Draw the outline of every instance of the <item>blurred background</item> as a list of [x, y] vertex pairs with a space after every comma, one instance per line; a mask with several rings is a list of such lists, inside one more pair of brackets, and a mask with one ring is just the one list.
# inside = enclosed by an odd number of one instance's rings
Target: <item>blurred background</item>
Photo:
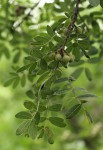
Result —
[[[22, 65], [24, 61], [24, 57], [28, 55], [33, 37], [40, 33], [45, 31], [47, 24], [51, 24], [59, 18], [66, 11], [71, 11], [73, 10], [66, 6], [67, 1], [62, 1], [56, 0], [55, 2], [52, 0], [41, 0], [40, 3], [36, 0], [0, 0], [0, 149], [3, 150], [35, 150], [33, 149], [40, 150], [103, 150], [103, 87], [103, 15], [103, 11], [99, 6], [94, 8], [90, 6], [88, 2], [81, 1], [80, 16], [81, 14], [83, 20], [90, 30], [89, 34], [91, 43], [94, 49], [90, 51], [91, 56], [94, 58], [94, 62], [83, 64], [83, 67], [89, 67], [92, 74], [92, 82], [88, 81], [86, 77], [84, 71], [80, 76], [74, 83], [76, 87], [80, 87], [85, 88], [92, 93], [98, 95], [97, 99], [90, 100], [90, 102], [86, 105], [87, 109], [90, 113], [94, 121], [94, 124], [89, 124], [84, 115], [77, 116], [76, 119], [69, 123], [69, 129], [64, 129], [53, 127], [55, 132], [55, 142], [53, 145], [49, 145], [46, 141], [42, 140], [36, 140], [34, 141], [28, 138], [20, 136], [20, 137], [16, 136], [15, 131], [17, 128], [20, 121], [15, 118], [15, 114], [23, 108], [22, 102], [27, 98], [25, 94], [26, 90], [28, 90], [32, 83], [28, 80], [25, 80], [25, 86], [21, 87], [19, 79], [14, 84], [4, 88], [4, 82], [9, 78], [12, 73], [18, 66]], [[70, 67], [66, 73], [70, 73], [74, 71], [76, 67]], [[97, 58], [101, 58], [98, 60]], [[73, 7], [73, 5], [70, 6]], [[25, 78], [25, 76], [22, 77]]]

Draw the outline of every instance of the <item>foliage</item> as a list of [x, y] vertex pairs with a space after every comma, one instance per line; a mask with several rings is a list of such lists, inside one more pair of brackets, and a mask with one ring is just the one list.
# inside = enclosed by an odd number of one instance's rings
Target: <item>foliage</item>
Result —
[[[6, 18], [9, 23], [8, 25], [3, 21], [1, 22], [2, 26], [5, 24], [7, 30], [2, 32], [1, 37], [1, 56], [4, 54], [8, 58], [10, 58], [10, 51], [12, 50], [14, 54], [12, 62], [13, 62], [12, 70], [13, 70], [10, 74], [10, 78], [4, 84], [4, 86], [8, 86], [12, 84], [13, 88], [16, 88], [20, 83], [23, 88], [30, 82], [30, 86], [26, 92], [28, 99], [24, 102], [24, 106], [26, 110], [21, 111], [14, 116], [20, 119], [26, 119], [20, 125], [16, 131], [16, 135], [24, 135], [33, 139], [38, 138], [46, 138], [49, 143], [52, 144], [54, 143], [54, 139], [53, 125], [62, 128], [68, 126], [68, 121], [74, 119], [79, 112], [84, 112], [90, 123], [94, 122], [93, 121], [90, 114], [86, 109], [85, 105], [93, 98], [97, 97], [96, 95], [86, 91], [86, 90], [79, 87], [78, 92], [74, 85], [76, 81], [84, 71], [88, 81], [92, 81], [92, 74], [90, 68], [85, 64], [92, 64], [100, 62], [103, 54], [102, 49], [103, 46], [102, 41], [102, 34], [100, 31], [100, 22], [102, 19], [102, 15], [101, 7], [98, 13], [94, 11], [89, 14], [83, 15], [85, 1], [81, 1], [80, 10], [78, 17], [75, 23], [72, 31], [68, 38], [68, 28], [72, 21], [74, 12], [75, 5], [74, 1], [69, 1], [69, 5], [67, 0], [63, 1], [56, 0], [55, 2], [49, 4], [45, 4], [43, 8], [39, 10], [39, 18], [35, 24], [41, 24], [40, 31], [35, 30], [29, 32], [28, 26], [33, 23], [31, 18], [31, 14], [27, 15], [24, 13], [28, 6], [28, 1], [25, 7], [21, 7], [21, 4], [18, 3], [16, 11], [13, 11], [12, 5], [6, 2], [8, 1], [1, 2], [2, 8], [4, 7], [7, 6], [7, 13], [2, 9], [2, 13], [1, 18], [3, 20]], [[102, 1], [90, 0], [89, 1], [92, 6], [97, 6], [99, 3], [103, 7]], [[65, 71], [72, 68], [76, 69], [66, 75], [65, 76]], [[22, 22], [18, 23], [16, 17], [22, 17]], [[25, 57], [23, 62], [21, 53], [25, 53], [26, 57]], [[44, 10], [48, 10], [47, 11], [46, 17], [42, 15]], [[45, 20], [46, 24], [50, 21], [49, 25], [42, 25]], [[19, 62], [21, 58], [21, 67], [18, 66]], [[87, 3], [87, 10], [91, 6]], [[7, 47], [5, 51], [3, 51], [4, 47]], [[65, 101], [65, 96], [69, 97]], [[34, 7], [30, 6], [32, 11]], [[14, 29], [12, 27], [14, 23]], [[11, 7], [9, 10], [9, 6]], [[10, 46], [10, 42], [12, 43]]]

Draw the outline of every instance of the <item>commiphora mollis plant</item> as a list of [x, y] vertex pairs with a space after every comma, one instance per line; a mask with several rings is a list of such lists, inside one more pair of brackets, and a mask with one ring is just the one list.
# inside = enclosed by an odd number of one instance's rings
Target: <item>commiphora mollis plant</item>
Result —
[[[16, 131], [16, 135], [24, 135], [33, 139], [38, 138], [44, 138], [46, 137], [49, 143], [52, 144], [54, 143], [53, 136], [54, 138], [54, 134], [51, 128], [51, 124], [61, 128], [68, 126], [67, 122], [78, 114], [82, 110], [86, 115], [89, 121], [92, 123], [92, 119], [85, 107], [85, 103], [87, 103], [89, 98], [95, 98], [96, 95], [91, 94], [82, 88], [78, 88], [78, 89], [73, 86], [73, 82], [74, 82], [84, 70], [87, 78], [90, 82], [92, 79], [91, 71], [87, 68], [80, 67], [76, 69], [73, 73], [67, 76], [64, 72], [64, 68], [68, 69], [73, 66], [78, 66], [84, 64], [83, 56], [90, 60], [90, 58], [86, 50], [89, 48], [89, 40], [86, 35], [87, 29], [83, 27], [83, 28], [79, 27], [77, 19], [79, 12], [79, 6], [80, 0], [76, 0], [76, 4], [75, 7], [74, 12], [71, 16], [66, 12], [64, 17], [60, 19], [55, 23], [50, 26], [47, 26], [47, 33], [42, 33], [34, 38], [32, 43], [32, 47], [30, 53], [30, 55], [25, 58], [29, 63], [20, 68], [13, 74], [14, 78], [7, 82], [6, 81], [6, 85], [15, 80], [14, 87], [18, 81], [17, 79], [21, 80], [21, 84], [23, 87], [25, 84], [24, 71], [27, 70], [29, 78], [33, 83], [32, 88], [26, 92], [27, 96], [32, 100], [27, 100], [24, 102], [24, 106], [28, 111], [22, 111], [16, 114], [15, 117], [21, 119], [25, 120], [20, 125]], [[22, 78], [20, 79], [18, 76], [19, 73], [23, 74]], [[83, 91], [83, 94], [78, 95], [79, 91]], [[70, 99], [69, 95], [71, 95], [71, 101], [67, 100]], [[68, 98], [64, 99], [66, 95]], [[70, 107], [70, 103], [73, 105]], [[66, 29], [66, 34], [65, 32]]]

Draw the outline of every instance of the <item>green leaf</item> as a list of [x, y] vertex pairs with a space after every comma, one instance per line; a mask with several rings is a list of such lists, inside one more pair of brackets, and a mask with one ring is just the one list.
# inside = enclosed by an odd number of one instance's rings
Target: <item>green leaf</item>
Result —
[[28, 133], [31, 138], [34, 139], [36, 138], [37, 134], [37, 126], [35, 124], [35, 120], [33, 119], [30, 124], [28, 129]]
[[[74, 46], [73, 49], [72, 53], [74, 54], [76, 62], [77, 61], [79, 61], [81, 56], [81, 52], [79, 48]], [[74, 42], [74, 44], [75, 44], [75, 43]]]
[[55, 35], [54, 34], [52, 27], [51, 28], [48, 24], [47, 29], [47, 33], [51, 36]]
[[48, 79], [49, 75], [50, 72], [48, 71], [44, 73], [43, 73], [37, 81], [38, 86], [40, 86], [44, 81]]
[[39, 124], [40, 120], [40, 113], [38, 112], [36, 112], [34, 119], [35, 117], [35, 124]]
[[83, 64], [86, 62], [83, 60], [81, 60], [77, 62], [72, 62], [68, 65], [71, 67], [75, 67]]
[[15, 79], [16, 78], [11, 78], [7, 80], [4, 84], [5, 88], [6, 87], [12, 84], [12, 83]]
[[34, 93], [30, 90], [29, 89], [26, 93], [26, 94], [30, 99], [34, 99]]
[[61, 128], [66, 126], [66, 124], [65, 124], [63, 119], [58, 117], [51, 117], [47, 119], [52, 123], [52, 124], [56, 126], [61, 127]]
[[47, 70], [47, 62], [43, 59], [41, 59], [40, 64], [41, 69], [43, 70]]
[[79, 77], [81, 74], [83, 70], [83, 68], [79, 68], [75, 70], [71, 75], [72, 76], [76, 79], [79, 78]]
[[85, 72], [86, 76], [89, 81], [92, 81], [92, 75], [89, 69], [87, 68], [85, 68]]
[[42, 105], [39, 105], [38, 111], [42, 112], [46, 110], [46, 107], [41, 104]]
[[35, 48], [32, 52], [32, 54], [31, 55], [37, 58], [42, 58], [43, 57], [41, 52], [40, 51], [40, 50]]
[[49, 145], [50, 144], [54, 144], [54, 142], [53, 137], [49, 137], [48, 140]]
[[30, 67], [30, 64], [29, 64], [27, 65], [26, 65], [22, 67], [17, 70], [17, 73], [22, 72], [26, 70]]
[[24, 87], [26, 83], [26, 77], [24, 73], [23, 76], [21, 78], [21, 86]]
[[87, 61], [90, 63], [94, 63], [92, 64], [97, 63], [100, 61], [100, 58], [96, 57], [92, 58]]
[[63, 95], [67, 93], [68, 93], [68, 91], [72, 88], [67, 88], [69, 89], [59, 90], [55, 90], [53, 94], [54, 95]]
[[48, 107], [48, 110], [51, 111], [56, 111], [57, 112], [61, 110], [62, 105], [60, 104], [55, 104], [53, 105]]
[[16, 88], [18, 86], [20, 79], [20, 77], [16, 77], [18, 78], [15, 78], [13, 85], [13, 88]]
[[75, 105], [69, 109], [69, 110], [66, 115], [66, 119], [70, 119], [74, 117], [80, 110], [82, 105], [81, 104], [77, 104]]
[[90, 123], [94, 123], [93, 122], [91, 115], [85, 110], [85, 112], [86, 116]]
[[[100, 4], [100, 0], [89, 0], [89, 3], [93, 6], [98, 6]], [[101, 1], [102, 1], [103, 0], [101, 0]]]
[[29, 69], [29, 73], [32, 74], [32, 73], [35, 69], [37, 64], [36, 62], [32, 64]]
[[44, 129], [42, 129], [38, 137], [38, 139], [43, 138], [44, 133]]
[[35, 110], [36, 108], [36, 106], [33, 102], [29, 101], [25, 101], [24, 103], [24, 107], [27, 109], [31, 110]]
[[16, 63], [19, 61], [21, 53], [20, 52], [19, 50], [15, 55], [13, 59], [13, 62]]
[[32, 117], [33, 116], [29, 113], [25, 111], [22, 111], [18, 113], [14, 116], [17, 118], [22, 119], [31, 119]]
[[44, 133], [47, 137], [48, 138], [48, 142], [49, 144], [53, 144], [54, 142], [53, 137], [54, 135], [52, 131], [49, 127], [45, 127], [44, 132]]
[[54, 40], [58, 42], [63, 43], [63, 39], [61, 37], [57, 36], [56, 37], [55, 35]]
[[68, 78], [64, 77], [66, 78], [60, 78], [55, 81], [55, 83], [59, 83], [63, 82], [68, 81]]
[[27, 120], [27, 121], [22, 122], [16, 131], [16, 135], [23, 135], [21, 134], [26, 133], [30, 124], [30, 121]]
[[44, 122], [46, 119], [46, 117], [40, 117], [40, 122]]
[[53, 61], [49, 64], [49, 68], [52, 69], [57, 68], [55, 67], [59, 64], [58, 63], [57, 61]]
[[103, 0], [100, 0], [100, 4], [103, 9]]
[[85, 95], [81, 95], [77, 96], [77, 98], [82, 99], [86, 99], [93, 98], [97, 98], [97, 96], [93, 94], [83, 94]]

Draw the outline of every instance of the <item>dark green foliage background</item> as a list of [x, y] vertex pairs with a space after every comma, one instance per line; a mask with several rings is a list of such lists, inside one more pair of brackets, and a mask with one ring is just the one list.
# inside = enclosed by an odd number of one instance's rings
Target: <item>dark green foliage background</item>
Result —
[[[32, 100], [26, 96], [33, 97], [29, 90], [32, 89], [32, 83], [35, 83], [38, 77], [37, 78], [34, 71], [33, 77], [29, 75], [27, 70], [30, 65], [29, 74], [38, 65], [34, 62], [42, 55], [34, 51], [34, 56], [31, 61], [32, 65], [30, 63], [27, 59], [31, 59], [32, 58], [27, 56], [31, 53], [31, 49], [35, 49], [34, 43], [40, 45], [43, 40], [47, 42], [47, 38], [41, 39], [37, 36], [40, 35], [44, 36], [47, 31], [52, 38], [53, 34], [48, 25], [55, 24], [54, 28], [59, 25], [53, 23], [60, 21], [60, 23], [63, 23], [67, 16], [73, 14], [74, 5], [74, 1], [68, 0], [61, 2], [57, 0], [53, 3], [47, 3], [41, 8], [38, 7], [33, 10], [29, 16], [25, 20], [25, 13], [28, 8], [32, 8], [35, 4], [29, 1], [31, 0], [24, 0], [26, 1], [18, 0], [11, 2], [7, 0], [0, 0], [0, 61], [1, 59], [0, 68], [0, 101], [1, 99], [0, 108], [1, 119], [0, 128], [0, 146], [1, 150], [10, 150], [12, 149], [17, 150], [22, 149], [26, 150], [31, 149], [31, 150], [35, 149], [40, 150], [45, 149], [50, 150], [92, 150], [90, 149], [99, 150], [103, 150], [103, 144], [102, 140], [103, 136], [103, 121], [102, 117], [103, 111], [102, 107], [103, 101], [102, 102], [103, 92], [103, 82], [102, 84], [103, 76], [103, 17], [102, 13], [103, 9], [99, 6], [96, 6], [100, 3], [103, 8], [102, 0], [101, 1], [85, 0], [87, 1], [81, 0], [80, 11], [80, 15], [78, 18], [77, 24], [79, 24], [83, 30], [84, 34], [79, 36], [85, 40], [78, 44], [82, 47], [82, 51], [84, 55], [80, 61], [71, 63], [68, 68], [62, 68], [64, 82], [60, 83], [60, 80], [56, 81], [62, 88], [65, 84], [65, 78], [67, 78], [71, 75], [77, 80], [73, 82], [73, 86], [79, 96], [79, 99], [84, 100], [83, 102], [87, 111], [85, 115], [82, 109], [79, 114], [75, 116], [76, 112], [73, 112], [74, 118], [66, 121], [67, 126], [64, 128], [58, 128], [50, 123], [57, 124], [62, 121], [60, 119], [55, 122], [52, 117], [49, 120], [48, 126], [53, 130], [55, 143], [53, 145], [49, 145], [46, 140], [47, 139], [32, 140], [29, 138], [21, 136], [16, 136], [15, 131], [18, 127], [21, 122], [21, 120], [16, 119], [15, 116], [18, 112], [27, 110], [23, 107], [29, 108], [27, 107], [32, 108], [32, 106], [27, 104], [27, 100]], [[50, 97], [50, 106], [55, 103], [60, 103], [68, 107], [68, 111], [75, 104], [71, 102], [73, 96], [70, 91], [65, 90], [63, 91], [56, 91], [55, 97]], [[77, 61], [80, 57], [79, 51], [74, 51], [80, 48], [68, 41], [67, 45], [68, 47], [67, 52], [73, 50]], [[64, 115], [58, 112], [62, 106], [58, 105], [55, 110], [55, 107], [51, 107], [47, 108], [53, 113], [51, 113], [53, 117], [57, 117], [64, 118]], [[60, 32], [61, 38], [55, 36], [55, 40], [59, 47], [63, 40], [65, 36], [64, 32], [66, 32], [64, 26]], [[48, 45], [43, 47], [42, 54], [47, 54], [54, 50], [51, 43]], [[40, 66], [45, 72], [47, 66], [42, 58], [41, 61]], [[89, 112], [94, 120], [93, 124], [89, 123], [86, 115], [92, 123], [91, 118], [88, 113]], [[73, 116], [68, 112], [66, 117], [70, 119]], [[93, 95], [86, 95], [84, 98], [84, 93], [90, 93], [95, 94]], [[20, 19], [24, 21], [19, 25], [18, 24]], [[34, 135], [30, 132], [31, 137], [34, 138], [36, 133]], [[34, 38], [36, 37], [37, 42], [39, 43], [35, 43]], [[72, 40], [76, 35], [71, 35]], [[63, 124], [58, 126], [65, 126], [64, 121]], [[91, 57], [88, 60], [88, 54]], [[85, 103], [87, 99], [89, 103]], [[63, 93], [63, 96], [58, 94]], [[95, 96], [96, 95], [98, 96], [95, 100]], [[30, 118], [30, 115], [25, 116]], [[13, 78], [12, 79], [8, 81], [9, 78]], [[70, 7], [67, 6], [68, 2]], [[36, 107], [34, 105], [33, 109]], [[22, 66], [26, 66], [22, 68]], [[57, 89], [57, 87], [53, 87]], [[79, 108], [81, 107], [79, 104]]]

